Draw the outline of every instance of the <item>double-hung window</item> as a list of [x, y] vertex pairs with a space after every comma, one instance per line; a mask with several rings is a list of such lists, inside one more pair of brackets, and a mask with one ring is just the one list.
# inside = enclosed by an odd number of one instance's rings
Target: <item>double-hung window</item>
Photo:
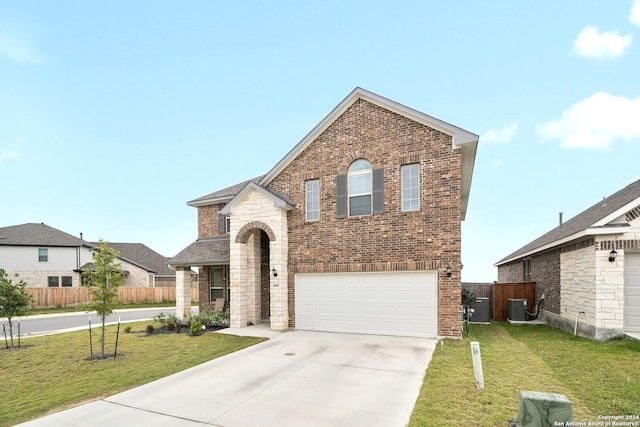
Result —
[[39, 248], [38, 251], [38, 261], [41, 262], [48, 262], [48, 248]]
[[372, 215], [372, 169], [371, 165], [367, 160], [359, 159], [352, 163], [348, 170], [348, 198], [349, 216]]
[[418, 164], [413, 164], [409, 165], [401, 166], [402, 205], [402, 211], [414, 211], [419, 210], [419, 186], [420, 188], [419, 169]]
[[317, 179], [306, 181], [306, 221], [316, 221], [320, 219], [320, 213], [319, 204], [320, 200], [319, 185], [319, 180]]

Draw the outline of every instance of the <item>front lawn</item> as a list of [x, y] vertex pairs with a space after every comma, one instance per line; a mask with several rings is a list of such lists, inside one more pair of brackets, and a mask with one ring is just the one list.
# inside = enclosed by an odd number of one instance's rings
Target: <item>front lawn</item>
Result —
[[[578, 337], [541, 325], [511, 325], [505, 322], [494, 322], [490, 325], [472, 325], [470, 338], [459, 340], [445, 339], [436, 348], [425, 377], [410, 423], [413, 427], [434, 425], [507, 426], [510, 419], [517, 415], [519, 389], [564, 394], [570, 399], [573, 405], [574, 420], [580, 422], [598, 422], [598, 415], [640, 415], [640, 342], [629, 340], [614, 340], [607, 342], [598, 342]], [[484, 390], [476, 389], [469, 341], [479, 341], [480, 345], [485, 384]]]
[[[201, 336], [193, 337], [183, 334], [156, 334], [144, 337], [140, 334], [150, 322], [146, 321], [121, 326], [118, 352], [122, 357], [91, 361], [86, 360], [89, 355], [89, 331], [81, 331], [48, 336], [22, 339], [22, 349], [6, 350], [3, 341], [0, 350], [0, 426], [12, 425], [72, 406], [82, 402], [96, 399], [110, 395], [144, 384], [263, 341], [263, 338], [244, 337], [208, 332]], [[112, 354], [114, 350], [116, 326], [108, 326], [105, 351]], [[99, 329], [94, 329], [93, 347], [94, 355], [99, 351]], [[124, 333], [124, 326], [132, 326], [132, 333]]]

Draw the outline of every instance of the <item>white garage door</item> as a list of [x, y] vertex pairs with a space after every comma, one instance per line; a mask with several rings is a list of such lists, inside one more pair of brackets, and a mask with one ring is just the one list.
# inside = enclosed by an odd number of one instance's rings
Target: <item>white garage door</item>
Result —
[[625, 285], [624, 292], [625, 296], [624, 313], [624, 330], [627, 332], [640, 332], [640, 253], [625, 253]]
[[296, 274], [295, 279], [295, 290], [296, 329], [307, 330], [421, 337], [437, 337], [437, 280], [435, 271], [418, 271], [412, 272], [367, 273], [338, 273]]

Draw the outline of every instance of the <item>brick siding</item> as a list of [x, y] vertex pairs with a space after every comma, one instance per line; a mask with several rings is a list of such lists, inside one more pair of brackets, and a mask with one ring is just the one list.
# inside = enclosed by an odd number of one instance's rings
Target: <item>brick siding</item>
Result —
[[[453, 148], [452, 137], [363, 100], [358, 100], [339, 117], [270, 183], [271, 187], [294, 201], [297, 208], [288, 213], [289, 247], [288, 251], [289, 325], [295, 327], [294, 274], [298, 272], [363, 271], [438, 270], [438, 334], [445, 336], [460, 336], [459, 307], [460, 303], [461, 199], [461, 151]], [[362, 157], [369, 161], [374, 169], [384, 168], [384, 213], [360, 218], [336, 219], [336, 175], [346, 174], [351, 161]], [[401, 212], [401, 185], [400, 166], [417, 162], [420, 172], [420, 210], [415, 212]], [[320, 179], [320, 221], [305, 222], [305, 181], [309, 179]], [[452, 278], [443, 274], [443, 269], [450, 264], [453, 268]], [[202, 232], [207, 224], [201, 224]]]

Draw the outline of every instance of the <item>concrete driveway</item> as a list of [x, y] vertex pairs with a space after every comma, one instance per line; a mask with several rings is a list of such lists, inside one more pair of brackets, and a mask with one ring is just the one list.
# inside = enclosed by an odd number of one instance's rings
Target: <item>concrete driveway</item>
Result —
[[[429, 339], [298, 331], [290, 331], [278, 334], [265, 342], [128, 391], [26, 423], [25, 426], [195, 426], [209, 425], [229, 427], [240, 426], [385, 426], [405, 426], [408, 422], [426, 370], [437, 341]], [[234, 330], [245, 335], [273, 335], [270, 330], [259, 326]]]

